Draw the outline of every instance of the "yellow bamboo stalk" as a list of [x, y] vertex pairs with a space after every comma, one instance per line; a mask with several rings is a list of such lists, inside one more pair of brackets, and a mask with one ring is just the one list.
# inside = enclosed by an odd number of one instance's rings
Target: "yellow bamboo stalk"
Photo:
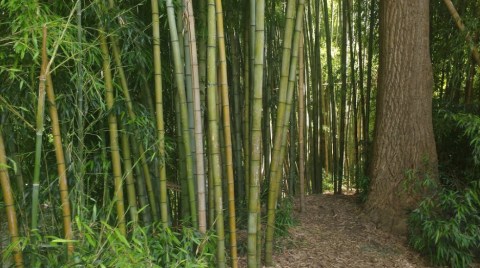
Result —
[[[117, 68], [121, 84], [122, 92], [124, 96], [127, 109], [128, 115], [132, 121], [136, 121], [136, 114], [133, 108], [133, 103], [130, 94], [127, 80], [123, 66], [121, 60], [121, 54], [117, 38], [113, 35], [109, 35], [112, 51], [114, 61]], [[145, 154], [145, 150], [142, 144], [142, 142], [137, 140], [141, 136], [139, 131], [136, 128], [134, 131], [134, 139], [131, 140], [133, 145], [137, 147], [139, 152], [140, 163], [143, 169], [150, 203], [150, 206], [154, 220], [159, 220], [157, 209], [153, 184]], [[115, 5], [114, 0], [109, 0], [109, 7], [113, 9]], [[134, 188], [134, 184], [129, 184], [130, 186]], [[131, 190], [133, 188], [128, 188]]]
[[120, 137], [122, 150], [123, 163], [125, 168], [125, 180], [127, 192], [127, 197], [129, 208], [128, 208], [132, 222], [137, 225], [138, 221], [138, 211], [136, 201], [135, 189], [134, 176], [134, 172], [131, 153], [130, 146], [129, 136], [126, 129], [125, 129], [120, 122], [120, 125], [122, 128]]
[[237, 247], [236, 230], [235, 200], [234, 187], [234, 172], [233, 167], [232, 144], [231, 133], [230, 110], [229, 100], [228, 96], [227, 69], [225, 46], [224, 27], [223, 19], [222, 0], [216, 0], [216, 19], [219, 62], [219, 82], [220, 86], [223, 122], [223, 131], [225, 147], [225, 162], [227, 179], [228, 193], [229, 228], [230, 238], [230, 244], [231, 264], [233, 268], [238, 267]]
[[165, 228], [168, 227], [168, 217], [167, 194], [167, 179], [165, 166], [165, 131], [164, 127], [162, 82], [161, 61], [160, 38], [159, 8], [157, 0], [151, 0], [152, 14], [152, 29], [153, 43], [154, 65], [154, 76], [155, 98], [156, 123], [157, 127], [158, 149], [159, 156], [160, 194], [160, 210], [162, 223]]
[[14, 203], [14, 200], [12, 190], [8, 173], [8, 167], [6, 161], [6, 156], [5, 149], [2, 132], [0, 127], [0, 184], [1, 184], [4, 201], [4, 205], [6, 210], [8, 225], [9, 233], [11, 238], [11, 242], [14, 246], [14, 259], [16, 267], [24, 267], [22, 253], [21, 248], [19, 244], [19, 236], [17, 220]]
[[208, 137], [209, 153], [209, 161], [211, 169], [212, 184], [213, 186], [209, 192], [209, 195], [214, 195], [215, 211], [215, 222], [217, 234], [217, 267], [226, 267], [225, 260], [225, 247], [223, 207], [222, 178], [220, 155], [220, 144], [219, 121], [217, 109], [217, 81], [218, 81], [216, 64], [217, 46], [217, 36], [215, 20], [215, 5], [214, 0], [208, 0], [208, 27], [207, 76], [208, 117], [209, 123], [208, 122], [209, 133]]
[[[59, 178], [60, 200], [61, 198], [62, 213], [65, 240], [72, 240], [73, 236], [71, 225], [71, 211], [69, 198], [66, 167], [64, 153], [62, 144], [58, 113], [55, 101], [55, 97], [52, 79], [50, 74], [47, 74], [46, 91], [49, 107], [49, 111], [52, 127], [52, 131], [57, 164], [57, 170]], [[70, 241], [67, 244], [67, 252], [70, 257], [74, 251], [74, 244]]]
[[105, 96], [108, 112], [108, 118], [110, 142], [110, 146], [112, 161], [113, 174], [114, 178], [115, 198], [117, 214], [117, 223], [121, 234], [126, 235], [125, 213], [123, 193], [122, 184], [123, 184], [118, 137], [118, 128], [116, 116], [112, 110], [115, 101], [114, 96], [110, 63], [110, 58], [104, 29], [101, 26], [99, 30], [100, 43], [103, 61], [103, 70], [105, 78]]

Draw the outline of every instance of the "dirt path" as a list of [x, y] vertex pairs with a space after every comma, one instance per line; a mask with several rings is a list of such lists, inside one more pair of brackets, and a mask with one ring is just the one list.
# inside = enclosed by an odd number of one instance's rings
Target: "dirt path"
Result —
[[327, 267], [400, 267], [404, 268], [413, 267], [428, 267], [425, 262], [419, 255], [408, 248], [406, 240], [379, 230], [363, 214], [361, 209], [352, 196], [316, 195], [306, 197], [307, 208], [305, 214], [295, 211], [295, 216], [298, 220], [298, 225], [290, 229], [290, 236], [278, 242], [281, 251], [277, 251], [274, 256], [275, 266], [285, 268], [292, 267], [310, 267], [314, 268]]

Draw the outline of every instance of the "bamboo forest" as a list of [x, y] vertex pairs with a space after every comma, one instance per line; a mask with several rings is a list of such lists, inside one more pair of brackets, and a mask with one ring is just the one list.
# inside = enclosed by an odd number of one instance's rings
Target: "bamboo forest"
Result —
[[0, 0], [0, 267], [369, 267], [480, 267], [480, 1], [462, 0], [125, 0]]

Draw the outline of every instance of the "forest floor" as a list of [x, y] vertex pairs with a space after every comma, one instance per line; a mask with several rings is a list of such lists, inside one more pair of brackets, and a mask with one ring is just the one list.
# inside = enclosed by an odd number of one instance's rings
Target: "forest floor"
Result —
[[[297, 225], [291, 228], [288, 236], [277, 239], [274, 257], [275, 267], [289, 268], [306, 267], [318, 268], [325, 267], [331, 268], [340, 267], [400, 267], [404, 268], [413, 267], [428, 267], [426, 260], [409, 248], [406, 239], [390, 234], [379, 229], [364, 214], [361, 207], [356, 201], [355, 197], [351, 195], [336, 196], [328, 194], [314, 195], [306, 197], [306, 213], [299, 213], [299, 202], [295, 203], [294, 217], [297, 221]], [[240, 261], [241, 267], [247, 261], [243, 257]]]

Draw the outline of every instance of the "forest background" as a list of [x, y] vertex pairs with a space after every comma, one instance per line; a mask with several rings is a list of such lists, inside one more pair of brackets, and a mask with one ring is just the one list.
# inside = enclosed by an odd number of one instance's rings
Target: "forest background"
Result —
[[273, 264], [274, 240], [294, 223], [291, 215], [293, 198], [297, 198], [303, 211], [305, 194], [356, 194], [373, 221], [386, 230], [408, 236], [412, 247], [428, 256], [434, 264], [467, 267], [480, 253], [480, 188], [478, 176], [480, 162], [480, 93], [479, 58], [480, 1], [420, 1], [409, 6], [409, 1], [306, 0], [268, 1], [215, 0], [115, 1], [0, 1], [0, 179], [1, 184], [0, 221], [2, 265], [19, 267], [68, 266], [130, 267], [137, 264], [146, 267], [238, 267], [238, 255], [247, 255], [249, 268]]

